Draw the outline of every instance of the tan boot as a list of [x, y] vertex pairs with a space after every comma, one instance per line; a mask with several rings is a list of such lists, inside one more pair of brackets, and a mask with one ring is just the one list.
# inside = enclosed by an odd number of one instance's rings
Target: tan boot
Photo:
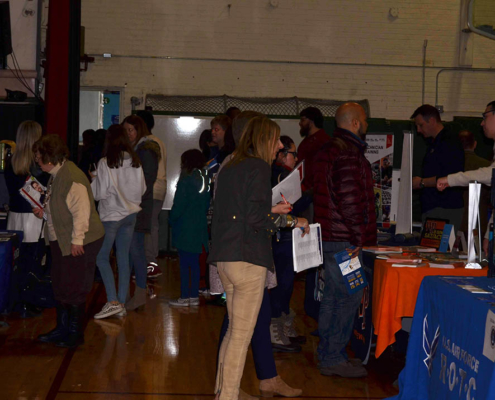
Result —
[[245, 392], [241, 389], [239, 389], [239, 393], [238, 400], [249, 400], [256, 399], [256, 397], [250, 395]]
[[261, 380], [259, 389], [262, 397], [274, 397], [274, 394], [278, 394], [284, 397], [299, 397], [302, 393], [302, 389], [296, 389], [292, 388], [285, 383], [278, 374], [276, 377], [269, 379]]

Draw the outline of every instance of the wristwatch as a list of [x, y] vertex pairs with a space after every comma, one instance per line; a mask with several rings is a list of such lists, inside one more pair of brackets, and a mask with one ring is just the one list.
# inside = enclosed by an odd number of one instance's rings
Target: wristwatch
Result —
[[425, 185], [423, 179], [421, 179], [420, 184], [420, 188], [425, 188]]

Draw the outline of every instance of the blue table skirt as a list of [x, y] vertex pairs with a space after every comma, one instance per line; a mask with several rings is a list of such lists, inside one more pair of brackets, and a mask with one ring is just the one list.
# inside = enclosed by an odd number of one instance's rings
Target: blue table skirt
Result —
[[[411, 400], [426, 399], [466, 399], [470, 400], [495, 399], [494, 363], [495, 359], [495, 279], [480, 277], [447, 277], [429, 276], [424, 278], [417, 299], [407, 354], [406, 365], [399, 377], [400, 394], [389, 399]], [[472, 285], [493, 292], [490, 294], [476, 294], [462, 288], [458, 285]]]

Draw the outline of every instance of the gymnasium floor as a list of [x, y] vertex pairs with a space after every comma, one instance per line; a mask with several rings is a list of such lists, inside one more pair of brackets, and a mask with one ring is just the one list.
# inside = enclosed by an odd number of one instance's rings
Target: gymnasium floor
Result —
[[[113, 400], [141, 399], [180, 400], [202, 400], [213, 399], [218, 333], [226, 308], [202, 303], [199, 308], [170, 308], [167, 300], [179, 296], [179, 282], [178, 259], [164, 258], [159, 261], [164, 274], [151, 286], [156, 297], [149, 299], [145, 311], [131, 312], [124, 318], [112, 317], [99, 321], [89, 318], [85, 333], [85, 344], [73, 351], [35, 342], [36, 336], [52, 328], [55, 318], [55, 309], [45, 311], [42, 316], [24, 320], [13, 317], [2, 317], [10, 326], [0, 330], [0, 399]], [[316, 326], [310, 318], [304, 316], [302, 296], [305, 282], [297, 281], [292, 306], [296, 311], [298, 328], [309, 338], [299, 354], [275, 354], [278, 373], [290, 386], [303, 389], [301, 400], [346, 399], [381, 399], [398, 393], [392, 385], [402, 364], [389, 350], [378, 360], [372, 359], [367, 367], [370, 376], [361, 380], [322, 376], [316, 368], [315, 351], [319, 339], [309, 334]], [[249, 351], [241, 387], [251, 395], [260, 396], [252, 356]], [[99, 311], [106, 300], [103, 284], [95, 284], [88, 306], [91, 316]]]

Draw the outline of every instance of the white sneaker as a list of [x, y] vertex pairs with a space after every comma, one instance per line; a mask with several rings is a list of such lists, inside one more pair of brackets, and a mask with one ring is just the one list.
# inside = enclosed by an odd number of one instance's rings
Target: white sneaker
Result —
[[122, 311], [118, 312], [120, 313], [114, 314], [118, 317], [125, 317], [127, 315], [127, 311], [126, 311], [125, 307], [122, 307]]
[[200, 304], [200, 302], [199, 297], [197, 298], [190, 298], [189, 301], [190, 306], [199, 306]]
[[179, 299], [170, 300], [169, 303], [169, 305], [174, 306], [188, 307], [190, 304], [190, 300], [189, 298], [185, 299], [181, 298], [177, 298]]
[[95, 319], [102, 319], [120, 313], [124, 307], [123, 308], [121, 304], [113, 304], [109, 302], [107, 302], [103, 307], [101, 311], [94, 316]]

